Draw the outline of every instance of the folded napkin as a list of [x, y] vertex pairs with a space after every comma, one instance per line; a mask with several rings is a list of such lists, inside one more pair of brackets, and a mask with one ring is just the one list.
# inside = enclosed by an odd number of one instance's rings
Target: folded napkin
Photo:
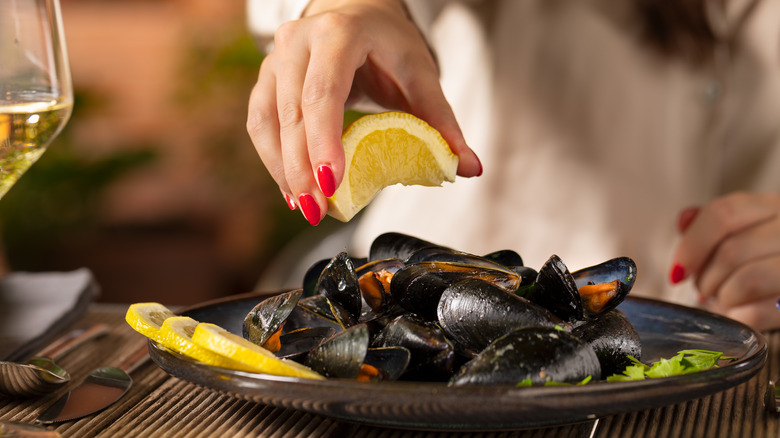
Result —
[[83, 315], [87, 307], [99, 294], [99, 288], [92, 274], [88, 269], [83, 268], [74, 271], [33, 273], [25, 272], [11, 273], [0, 279], [0, 359], [4, 360], [21, 361], [37, 352], [57, 335]]

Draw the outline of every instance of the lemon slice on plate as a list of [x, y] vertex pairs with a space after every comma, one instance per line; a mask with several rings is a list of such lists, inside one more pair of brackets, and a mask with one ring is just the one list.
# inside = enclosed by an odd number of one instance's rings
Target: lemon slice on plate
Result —
[[445, 181], [451, 182], [455, 179], [458, 159], [438, 131], [420, 119], [408, 113], [396, 112], [386, 112], [363, 116], [348, 126], [342, 136], [345, 155], [345, 173], [341, 184], [329, 201], [328, 214], [337, 219], [346, 222], [366, 206], [382, 188], [395, 184], [433, 186], [439, 186]]
[[268, 350], [222, 328], [214, 324], [202, 322], [195, 327], [192, 339], [195, 344], [212, 352], [223, 356], [239, 363], [254, 372], [285, 376], [298, 377], [323, 380], [323, 376], [307, 367], [296, 362], [278, 358]]
[[159, 334], [160, 329], [164, 321], [168, 318], [174, 316], [174, 313], [162, 304], [154, 302], [146, 302], [144, 303], [137, 303], [130, 305], [125, 317], [126, 322], [135, 330], [145, 336], [158, 342], [160, 341]]
[[164, 346], [172, 350], [208, 365], [244, 371], [255, 371], [252, 368], [245, 366], [240, 363], [218, 354], [212, 352], [194, 343], [192, 339], [198, 321], [186, 316], [173, 316], [166, 319], [161, 326], [159, 334], [160, 339], [159, 343]]

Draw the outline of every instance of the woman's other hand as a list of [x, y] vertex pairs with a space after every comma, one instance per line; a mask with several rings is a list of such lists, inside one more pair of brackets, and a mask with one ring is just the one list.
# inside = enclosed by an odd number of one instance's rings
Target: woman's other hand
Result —
[[327, 212], [327, 200], [340, 184], [345, 168], [343, 147], [340, 140], [345, 106], [353, 99], [367, 97], [384, 107], [412, 113], [437, 128], [459, 158], [458, 175], [468, 177], [481, 173], [480, 162], [466, 144], [452, 111], [441, 90], [436, 63], [425, 42], [400, 0], [313, 0], [307, 8], [303, 18], [283, 24], [274, 34], [274, 47], [261, 66], [258, 80], [250, 96], [247, 129], [259, 155], [291, 208], [299, 207], [310, 224], [317, 225]]
[[692, 277], [698, 289], [702, 303], [706, 303], [712, 310], [761, 330], [780, 328], [780, 313], [776, 306], [780, 291], [780, 194], [738, 192], [719, 198], [700, 208], [685, 209], [680, 215], [679, 226], [682, 236], [675, 253], [670, 279], [673, 284]]

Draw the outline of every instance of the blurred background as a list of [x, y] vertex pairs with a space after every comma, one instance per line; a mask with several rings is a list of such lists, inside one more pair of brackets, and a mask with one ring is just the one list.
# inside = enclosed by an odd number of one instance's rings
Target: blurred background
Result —
[[101, 301], [116, 302], [157, 301], [174, 304], [187, 304], [251, 290], [279, 250], [307, 225], [301, 214], [289, 211], [254, 150], [245, 129], [247, 103], [262, 57], [246, 28], [243, 0], [60, 0], [76, 96], [74, 112], [67, 128], [0, 203], [0, 230], [6, 271], [59, 271], [86, 267], [92, 270], [102, 289]]

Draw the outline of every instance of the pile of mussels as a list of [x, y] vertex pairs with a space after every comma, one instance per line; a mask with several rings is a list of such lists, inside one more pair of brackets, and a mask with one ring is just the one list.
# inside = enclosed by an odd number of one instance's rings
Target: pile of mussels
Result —
[[629, 292], [636, 278], [636, 264], [625, 256], [571, 273], [556, 254], [537, 271], [524, 265], [520, 256], [512, 250], [502, 250], [479, 257], [398, 233], [386, 233], [373, 240], [368, 259], [351, 259], [345, 252], [311, 266], [304, 279], [304, 287], [263, 300], [244, 318], [242, 336], [273, 351], [277, 356], [299, 361], [328, 377], [351, 378], [374, 381], [385, 380], [447, 381], [452, 385], [481, 384], [542, 385], [547, 382], [578, 383], [622, 372], [629, 363], [628, 355], [640, 359], [641, 345], [637, 332], [622, 312], [615, 308]]

